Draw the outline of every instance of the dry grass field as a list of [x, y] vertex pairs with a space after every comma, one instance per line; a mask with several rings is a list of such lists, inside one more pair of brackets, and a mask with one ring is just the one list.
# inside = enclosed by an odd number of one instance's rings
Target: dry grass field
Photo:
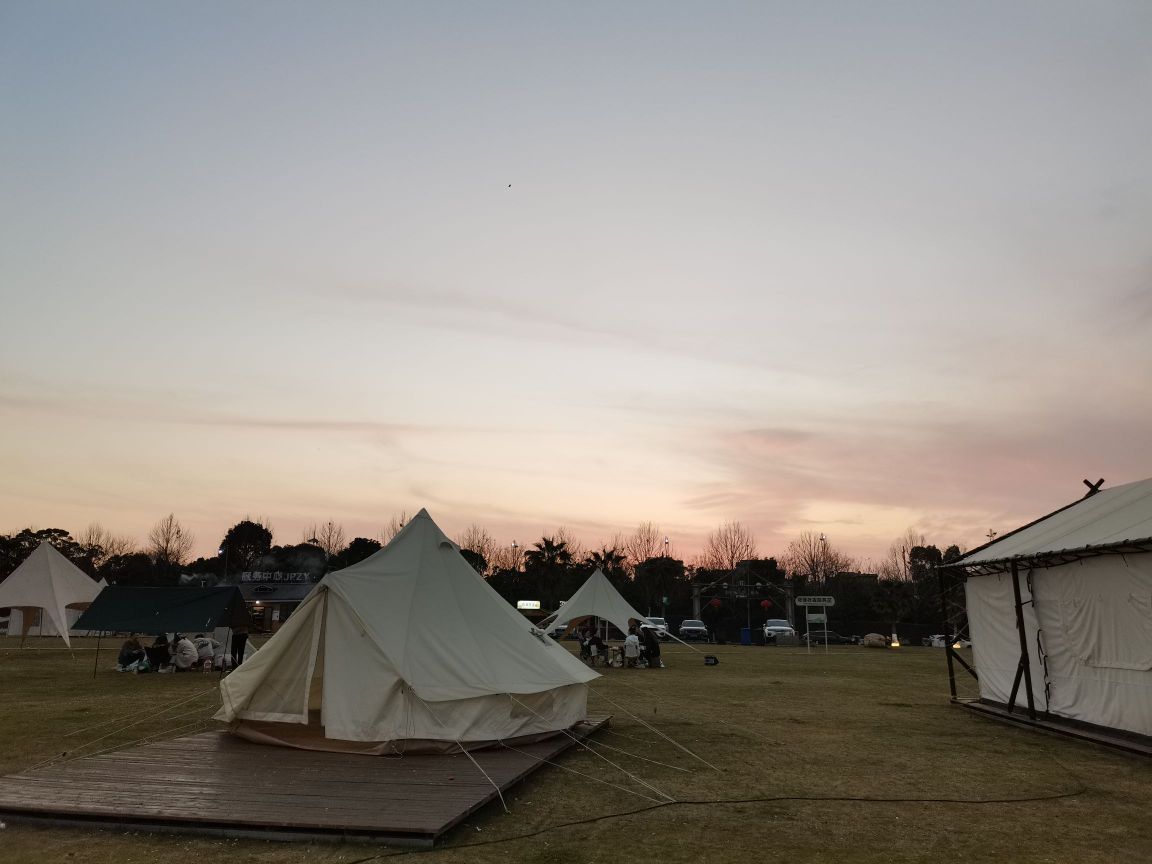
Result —
[[[593, 686], [592, 711], [614, 715], [611, 731], [598, 737], [598, 753], [570, 751], [559, 768], [545, 768], [512, 792], [507, 814], [496, 805], [482, 811], [430, 852], [401, 852], [373, 844], [292, 844], [94, 830], [69, 830], [10, 824], [0, 834], [0, 859], [8, 864], [63, 862], [98, 864], [224, 862], [363, 862], [394, 857], [431, 862], [666, 862], [884, 862], [1141, 862], [1152, 858], [1152, 764], [1144, 759], [981, 719], [949, 705], [942, 652], [930, 649], [870, 650], [852, 647], [808, 654], [799, 649], [711, 647], [722, 661], [713, 668], [682, 646], [666, 648], [664, 670], [610, 670]], [[122, 675], [109, 671], [114, 654], [104, 653], [94, 678], [92, 645], [84, 639], [73, 657], [57, 639], [20, 651], [15, 640], [0, 640], [0, 775], [42, 763], [209, 728], [217, 700], [213, 678], [200, 675]], [[659, 807], [633, 793], [653, 794], [599, 757], [606, 756], [675, 799]], [[711, 763], [711, 768], [652, 731], [654, 727]]]

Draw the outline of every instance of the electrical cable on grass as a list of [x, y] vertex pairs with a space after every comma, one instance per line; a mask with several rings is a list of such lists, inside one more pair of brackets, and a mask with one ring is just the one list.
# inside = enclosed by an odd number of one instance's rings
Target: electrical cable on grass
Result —
[[529, 839], [557, 830], [621, 818], [669, 807], [690, 806], [716, 806], [790, 802], [902, 804], [948, 804], [974, 806], [1052, 801], [1070, 798], [1083, 794], [1088, 789], [1081, 783], [1079, 788], [1072, 791], [1036, 796], [1012, 798], [967, 799], [957, 798], [876, 798], [861, 796], [776, 796], [713, 800], [681, 800], [661, 802], [645, 807], [551, 825], [534, 831], [506, 837], [428, 849], [404, 850], [376, 855], [354, 860], [347, 864], [360, 864], [403, 855], [424, 854], [428, 852], [457, 850]]
[[[557, 830], [624, 818], [669, 807], [717, 806], [801, 802], [883, 804], [940, 804], [966, 806], [978, 806], [1046, 802], [1073, 798], [1089, 792], [1087, 785], [1049, 750], [1045, 753], [1076, 784], [1072, 790], [1039, 795], [1004, 798], [965, 798], [925, 797], [917, 798], [895, 797], [784, 795], [776, 796], [758, 796], [746, 798], [705, 800], [685, 799], [658, 802], [629, 811], [621, 811], [547, 826], [530, 832], [451, 846], [389, 852], [353, 860], [347, 864], [360, 864], [400, 856], [495, 845], [534, 838]], [[547, 760], [540, 760], [567, 770], [573, 770]]]

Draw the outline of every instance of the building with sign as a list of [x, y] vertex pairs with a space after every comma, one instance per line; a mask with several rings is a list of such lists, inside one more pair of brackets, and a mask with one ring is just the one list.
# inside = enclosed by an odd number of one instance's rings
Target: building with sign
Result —
[[270, 632], [276, 631], [314, 587], [311, 574], [304, 572], [278, 572], [250, 571], [241, 574], [240, 589], [249, 610], [253, 628], [259, 631]]

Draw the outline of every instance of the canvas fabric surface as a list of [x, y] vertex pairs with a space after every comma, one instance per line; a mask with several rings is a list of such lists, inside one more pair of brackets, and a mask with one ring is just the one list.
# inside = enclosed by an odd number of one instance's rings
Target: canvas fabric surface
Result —
[[568, 625], [581, 619], [594, 616], [607, 620], [619, 629], [621, 633], [627, 634], [630, 620], [649, 624], [648, 618], [634, 609], [612, 585], [601, 570], [597, 569], [558, 611], [540, 623], [550, 629]]
[[[1037, 708], [1061, 717], [1145, 735], [1152, 735], [1152, 554], [1110, 555], [1031, 572], [1035, 603], [1025, 605], [1024, 614]], [[1010, 575], [970, 577], [965, 584], [975, 663], [980, 679], [980, 696], [1006, 704], [1019, 654]], [[1022, 596], [1028, 601], [1025, 574], [1021, 572]], [[1025, 706], [1024, 693], [1019, 693], [1015, 704]]]
[[[979, 677], [980, 697], [1008, 705], [1020, 655], [1019, 635], [1017, 630], [1012, 579], [1010, 573], [969, 578], [965, 584], [966, 600], [974, 663]], [[1032, 674], [1034, 703], [1042, 708], [1044, 699], [1040, 660], [1035, 637], [1037, 627], [1026, 581], [1021, 573], [1020, 580], [1024, 622]], [[1026, 708], [1027, 696], [1023, 680], [1016, 696], [1015, 704]]]
[[18, 625], [10, 619], [9, 635], [19, 635], [34, 617], [30, 610], [41, 608], [44, 633], [55, 632], [71, 647], [68, 630], [75, 617], [70, 618], [68, 607], [79, 608], [91, 603], [100, 591], [100, 586], [51, 545], [43, 541], [0, 585], [0, 607], [21, 607]]
[[418, 740], [473, 742], [499, 740], [568, 728], [586, 717], [587, 682], [599, 676], [535, 628], [478, 575], [423, 510], [385, 548], [356, 565], [327, 575], [255, 657], [222, 681], [223, 706], [217, 719], [307, 724], [318, 721], [326, 738], [363, 742]]
[[123, 586], [115, 585], [102, 591], [77, 622], [78, 627], [91, 630], [156, 634], [179, 632], [193, 634], [221, 627], [247, 626], [249, 622], [249, 615], [240, 590], [235, 586], [202, 587], [180, 586]]
[[1005, 537], [960, 559], [960, 563], [975, 564], [1068, 550], [1078, 550], [1152, 538], [1152, 478], [1101, 490], [1066, 509], [1050, 516], [1030, 527]]

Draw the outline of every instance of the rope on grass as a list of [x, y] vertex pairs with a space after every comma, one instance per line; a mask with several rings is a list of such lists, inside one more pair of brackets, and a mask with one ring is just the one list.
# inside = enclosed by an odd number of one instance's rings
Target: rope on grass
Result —
[[[68, 737], [89, 731], [136, 716], [138, 711], [115, 718], [65, 733], [62, 737]], [[219, 688], [213, 686], [188, 698], [172, 704], [165, 708], [153, 713], [145, 720], [154, 718], [214, 691]], [[126, 728], [137, 724], [129, 724]], [[141, 720], [136, 722], [145, 722]]]
[[[581, 739], [573, 734], [568, 729], [559, 730], [579, 746], [606, 762], [631, 779], [665, 799], [674, 802], [674, 798], [606, 757], [601, 753], [594, 750]], [[508, 694], [511, 700], [527, 710], [539, 719], [544, 719], [536, 711], [513, 696]]]
[[[202, 726], [210, 721], [211, 717], [203, 717], [191, 722], [186, 722], [179, 726], [167, 728], [161, 731], [147, 734], [127, 742], [121, 742], [91, 753], [78, 753], [74, 751], [50, 758], [34, 765], [24, 770], [31, 771], [51, 765], [74, 761], [83, 758], [93, 758], [114, 751], [125, 749], [175, 734], [190, 728]], [[82, 750], [94, 741], [81, 746], [76, 750]]]
[[590, 780], [610, 786], [616, 789], [651, 802], [658, 807], [669, 802], [650, 797], [627, 787], [594, 776], [553, 761], [519, 749], [501, 741], [500, 744], [506, 749], [516, 752], [533, 759], [540, 763], [549, 765]]
[[626, 751], [620, 748], [614, 747], [598, 741], [590, 741], [587, 743], [600, 747], [605, 748], [629, 757], [640, 760], [663, 767], [668, 768], [686, 773], [692, 773], [689, 769], [656, 760]]
[[633, 714], [617, 702], [606, 695], [602, 692], [589, 687], [590, 691], [614, 705], [627, 715], [694, 758], [716, 771], [720, 773], [720, 769], [691, 750], [673, 739], [635, 714]]

